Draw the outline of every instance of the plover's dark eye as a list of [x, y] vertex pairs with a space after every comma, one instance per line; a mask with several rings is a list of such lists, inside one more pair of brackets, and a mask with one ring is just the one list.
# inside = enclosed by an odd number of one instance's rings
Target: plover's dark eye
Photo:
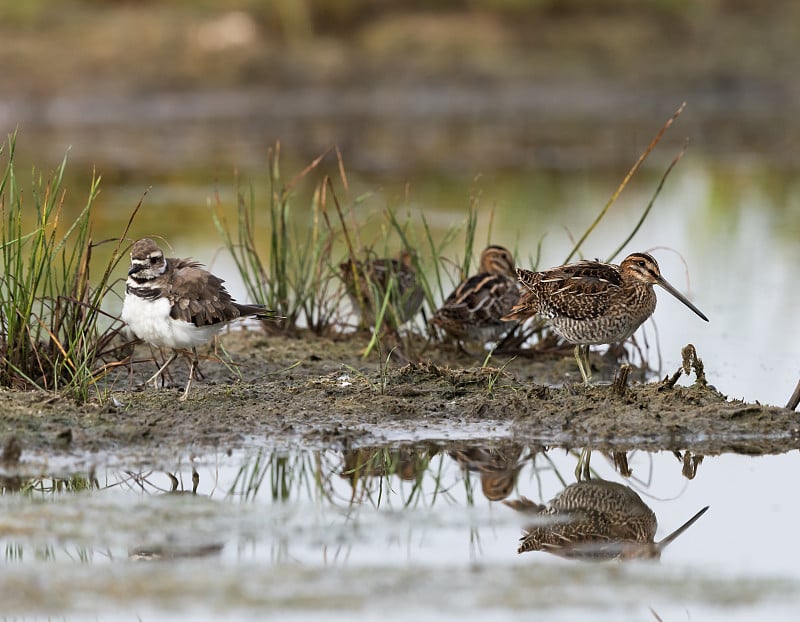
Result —
[[159, 259], [158, 257], [152, 256], [154, 257], [150, 257], [150, 262], [151, 264], [155, 264], [158, 263]]

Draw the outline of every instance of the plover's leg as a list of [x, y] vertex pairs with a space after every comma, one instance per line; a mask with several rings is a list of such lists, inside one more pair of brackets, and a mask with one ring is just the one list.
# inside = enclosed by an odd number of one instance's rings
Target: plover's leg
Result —
[[193, 347], [192, 350], [193, 355], [191, 359], [188, 381], [184, 392], [179, 401], [184, 401], [187, 399], [189, 392], [199, 361], [199, 357], [195, 347]]
[[152, 382], [154, 384], [154, 388], [158, 388], [157, 380], [162, 374], [165, 369], [176, 359], [178, 355], [177, 351], [173, 350], [172, 354], [156, 373], [148, 379], [145, 383], [146, 385]]

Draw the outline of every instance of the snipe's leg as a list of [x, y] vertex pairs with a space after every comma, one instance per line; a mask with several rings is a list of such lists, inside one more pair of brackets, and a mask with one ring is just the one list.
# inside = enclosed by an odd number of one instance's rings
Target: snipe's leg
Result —
[[145, 386], [152, 382], [154, 386], [154, 388], [158, 389], [157, 381], [167, 367], [176, 359], [178, 355], [177, 351], [173, 350], [172, 354], [156, 373], [152, 376], [145, 382]]
[[589, 345], [585, 344], [581, 345], [576, 345], [574, 351], [574, 355], [578, 365], [584, 384], [589, 386], [591, 377], [591, 370], [588, 358], [589, 350]]
[[575, 475], [578, 482], [591, 480], [590, 464], [591, 454], [591, 448], [585, 446], [581, 451], [579, 459], [575, 469]]
[[190, 365], [189, 376], [184, 392], [180, 398], [179, 397], [180, 401], [184, 401], [187, 399], [192, 382], [194, 378], [195, 374], [199, 361], [199, 357], [195, 347], [193, 347], [192, 350], [193, 355], [191, 359]]

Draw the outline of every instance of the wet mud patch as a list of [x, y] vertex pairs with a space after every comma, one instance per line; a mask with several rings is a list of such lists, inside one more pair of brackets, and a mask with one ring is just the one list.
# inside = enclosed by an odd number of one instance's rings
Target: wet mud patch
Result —
[[480, 362], [439, 347], [424, 352], [425, 362], [383, 365], [376, 355], [364, 360], [360, 354], [367, 342], [359, 336], [337, 339], [267, 336], [254, 331], [228, 334], [223, 343], [237, 365], [231, 368], [210, 360], [201, 365], [205, 377], [194, 385], [188, 402], [177, 401], [186, 378], [186, 366], [175, 362], [171, 387], [159, 390], [132, 388], [151, 372], [151, 365], [137, 365], [133, 380], [126, 374], [114, 379], [108, 400], [83, 404], [42, 392], [0, 391], [0, 429], [3, 439], [16, 438], [23, 449], [56, 452], [138, 451], [152, 455], [213, 447], [224, 450], [255, 443], [353, 446], [384, 441], [402, 431], [410, 439], [437, 440], [445, 429], [457, 438], [460, 431], [479, 430], [482, 435], [550, 446], [588, 446], [599, 449], [689, 450], [704, 454], [731, 452], [751, 454], [780, 453], [800, 447], [800, 414], [783, 408], [730, 400], [703, 383], [669, 386], [669, 382], [630, 383], [620, 392], [608, 384], [585, 387], [579, 384], [554, 385], [553, 372], [563, 368], [559, 358], [523, 359], [491, 359], [495, 367], [481, 367]]

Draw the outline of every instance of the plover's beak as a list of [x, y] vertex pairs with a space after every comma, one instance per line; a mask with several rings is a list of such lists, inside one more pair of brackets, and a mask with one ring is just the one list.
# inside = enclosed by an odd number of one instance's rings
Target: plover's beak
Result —
[[137, 273], [141, 271], [144, 267], [144, 265], [140, 264], [132, 264], [130, 269], [129, 270], [128, 274], [129, 276]]
[[708, 322], [708, 318], [681, 293], [670, 284], [661, 276], [657, 281], [658, 284], [693, 311], [702, 319]]

